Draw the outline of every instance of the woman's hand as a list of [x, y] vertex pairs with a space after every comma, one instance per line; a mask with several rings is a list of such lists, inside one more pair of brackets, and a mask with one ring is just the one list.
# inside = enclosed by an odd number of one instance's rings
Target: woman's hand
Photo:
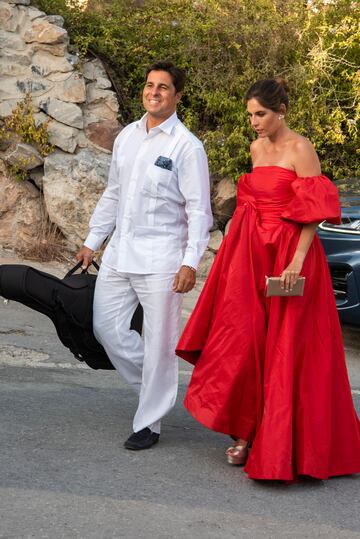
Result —
[[280, 285], [282, 289], [285, 289], [285, 291], [291, 291], [298, 280], [302, 268], [303, 262], [302, 257], [294, 257], [290, 264], [284, 269], [280, 276]]

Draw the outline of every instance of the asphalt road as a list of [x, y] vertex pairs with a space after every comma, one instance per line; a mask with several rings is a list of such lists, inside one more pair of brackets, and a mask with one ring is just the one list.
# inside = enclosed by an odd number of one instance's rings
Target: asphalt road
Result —
[[[189, 379], [190, 369], [184, 362], [180, 362], [180, 388], [177, 406], [164, 422], [160, 443], [150, 450], [138, 453], [124, 450], [122, 444], [131, 431], [131, 423], [137, 399], [115, 372], [93, 371], [75, 360], [58, 341], [52, 324], [45, 317], [13, 302], [6, 305], [0, 299], [0, 415], [1, 429], [0, 452], [0, 539], [116, 539], [158, 539], [299, 538], [360, 539], [360, 476], [336, 478], [326, 481], [309, 481], [289, 486], [272, 482], [257, 482], [249, 480], [242, 470], [225, 464], [224, 453], [229, 439], [203, 428], [193, 420], [182, 406], [181, 401]], [[360, 413], [360, 341], [358, 332], [346, 329], [344, 337], [354, 401]], [[184, 310], [184, 321], [194, 302], [194, 294], [187, 297]]]

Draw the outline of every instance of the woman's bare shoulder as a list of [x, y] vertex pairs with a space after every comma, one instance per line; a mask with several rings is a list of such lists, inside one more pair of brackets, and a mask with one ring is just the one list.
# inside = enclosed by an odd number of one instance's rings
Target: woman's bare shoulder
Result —
[[294, 151], [296, 152], [311, 151], [315, 152], [314, 146], [313, 145], [309, 139], [304, 136], [294, 132], [292, 132], [292, 146]]
[[263, 143], [262, 139], [256, 139], [250, 143], [250, 152], [253, 159], [261, 150], [262, 146], [263, 148]]
[[292, 160], [295, 170], [298, 176], [313, 176], [321, 174], [321, 169], [319, 159], [314, 147], [310, 140], [303, 136], [293, 132], [293, 138], [291, 146]]

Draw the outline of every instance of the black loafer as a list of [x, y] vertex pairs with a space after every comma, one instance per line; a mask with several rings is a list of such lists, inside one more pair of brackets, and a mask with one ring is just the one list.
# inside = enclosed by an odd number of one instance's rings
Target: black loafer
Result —
[[140, 450], [147, 449], [151, 447], [159, 441], [159, 434], [152, 431], [147, 427], [133, 434], [124, 442], [124, 448], [131, 450]]

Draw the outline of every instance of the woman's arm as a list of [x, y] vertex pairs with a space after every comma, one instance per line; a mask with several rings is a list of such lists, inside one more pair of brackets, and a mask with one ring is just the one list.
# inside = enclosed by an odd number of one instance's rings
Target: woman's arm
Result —
[[[299, 277], [306, 255], [310, 247], [319, 222], [303, 225], [298, 244], [291, 262], [282, 272], [280, 278], [282, 288], [286, 290], [292, 290]], [[295, 171], [298, 177], [302, 177], [317, 176], [321, 174], [321, 170], [319, 160], [314, 148], [308, 140], [300, 136], [294, 145], [293, 152], [293, 160]]]
[[311, 223], [309, 224], [303, 225], [296, 250], [290, 264], [285, 268], [280, 277], [281, 287], [286, 290], [292, 290], [298, 279], [307, 253], [310, 247], [316, 231], [316, 229], [319, 223]]

